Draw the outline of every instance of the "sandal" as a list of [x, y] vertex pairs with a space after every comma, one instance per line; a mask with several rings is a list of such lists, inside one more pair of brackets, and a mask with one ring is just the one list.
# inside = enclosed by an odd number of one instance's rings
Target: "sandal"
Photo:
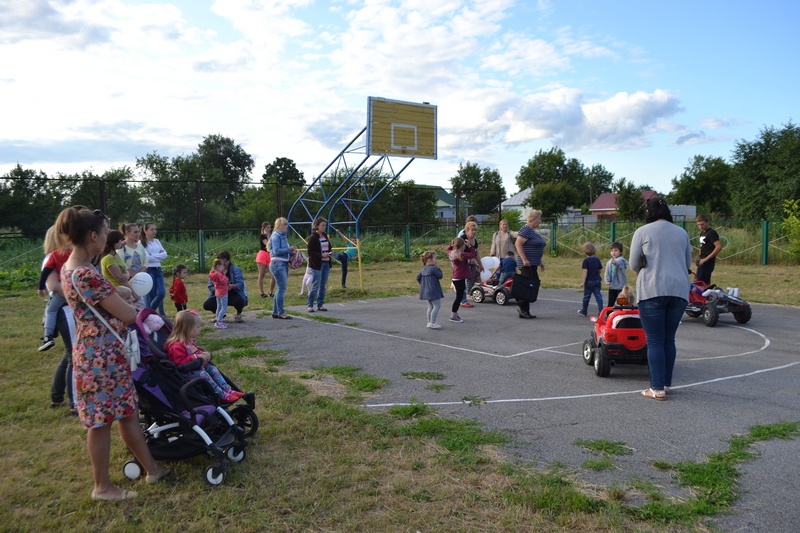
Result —
[[267, 294], [263, 293], [260, 294], [261, 297], [266, 299], [268, 297]]
[[307, 312], [312, 313], [314, 312], [314, 308], [310, 307], [307, 310]]
[[666, 400], [666, 395], [665, 391], [661, 390], [655, 390], [651, 388], [641, 391], [641, 394], [646, 397], [660, 401]]
[[317, 311], [322, 312], [327, 312], [328, 310], [326, 308], [322, 307], [318, 307], [317, 310]]
[[241, 315], [235, 315], [234, 319], [236, 323], [243, 323], [243, 319]]
[[664, 390], [665, 394], [668, 395], [670, 394], [670, 388], [666, 386], [665, 385]]

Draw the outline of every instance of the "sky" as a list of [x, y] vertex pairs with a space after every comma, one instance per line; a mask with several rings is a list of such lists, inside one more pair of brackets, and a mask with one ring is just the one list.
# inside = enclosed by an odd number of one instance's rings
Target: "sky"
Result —
[[800, 2], [769, 0], [759, 3], [730, 0], [651, 2], [620, 0], [405, 0], [175, 0], [169, 3], [126, 0], [0, 0], [0, 174], [5, 174], [17, 164], [49, 175], [135, 166], [136, 159], [154, 151], [166, 156], [189, 155], [208, 134], [229, 136], [256, 160], [252, 181], [259, 181], [266, 165], [281, 156], [293, 159], [308, 181], [316, 177], [365, 126], [368, 96], [437, 105], [438, 159], [415, 159], [400, 179], [448, 187], [460, 164], [470, 162], [499, 171], [508, 195], [518, 192], [515, 175], [538, 151], [558, 147], [587, 166], [601, 164], [615, 176], [667, 193], [695, 155], [730, 158], [738, 140], [754, 141], [763, 128], [796, 121], [800, 79], [798, 72]]

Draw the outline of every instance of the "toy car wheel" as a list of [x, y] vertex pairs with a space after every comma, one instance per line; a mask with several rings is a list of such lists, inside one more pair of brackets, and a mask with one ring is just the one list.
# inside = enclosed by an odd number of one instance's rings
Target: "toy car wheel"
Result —
[[134, 459], [126, 462], [123, 467], [123, 472], [126, 477], [131, 480], [138, 479], [141, 475], [143, 470], [141, 465]]
[[251, 438], [257, 431], [259, 427], [259, 421], [257, 416], [253, 410], [248, 407], [243, 405], [239, 405], [232, 410], [230, 414], [231, 418], [235, 421], [237, 426], [244, 430], [244, 438]]
[[733, 313], [734, 317], [738, 323], [743, 324], [747, 323], [751, 319], [752, 315], [752, 308], [748, 306], [740, 311]]
[[508, 301], [509, 295], [507, 289], [500, 289], [495, 293], [494, 298], [496, 304], [501, 305], [505, 305]]
[[686, 310], [686, 315], [693, 318], [697, 318], [697, 317], [701, 316], [702, 312], [698, 311]]
[[217, 486], [223, 483], [225, 479], [226, 475], [226, 469], [219, 464], [214, 464], [206, 469], [205, 474], [205, 479], [209, 484], [213, 486]]
[[610, 374], [611, 366], [610, 362], [607, 358], [607, 352], [605, 347], [601, 346], [599, 353], [595, 353], [594, 362], [595, 374], [600, 377], [606, 377]]
[[594, 364], [594, 353], [596, 346], [592, 339], [584, 341], [582, 350], [583, 358], [585, 364], [590, 366]]
[[485, 297], [483, 289], [479, 287], [474, 287], [471, 293], [472, 298], [475, 303], [480, 303], [484, 301], [484, 297]]
[[711, 302], [706, 304], [703, 308], [702, 316], [704, 321], [705, 325], [709, 327], [713, 327], [717, 324], [719, 317], [719, 311], [716, 306], [716, 302]]

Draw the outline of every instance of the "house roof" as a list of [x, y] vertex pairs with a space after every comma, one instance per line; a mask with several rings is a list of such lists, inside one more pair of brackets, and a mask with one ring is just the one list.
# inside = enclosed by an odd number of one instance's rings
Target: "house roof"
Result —
[[[456, 206], [456, 198], [452, 195], [446, 192], [445, 189], [439, 186], [421, 185], [417, 185], [417, 187], [421, 187], [430, 188], [436, 197], [437, 198], [436, 207], [451, 206]], [[467, 208], [472, 207], [470, 203], [463, 199], [459, 199], [457, 204], [461, 207], [465, 207]]]
[[[602, 193], [592, 204], [589, 208], [589, 212], [604, 211], [617, 211], [616, 201], [617, 193]], [[641, 192], [644, 201], [648, 200], [652, 197], [657, 195], [656, 191], [649, 190]]]
[[533, 191], [533, 187], [530, 187], [519, 192], [509, 198], [501, 203], [501, 208], [516, 206], [522, 206], [527, 199]]

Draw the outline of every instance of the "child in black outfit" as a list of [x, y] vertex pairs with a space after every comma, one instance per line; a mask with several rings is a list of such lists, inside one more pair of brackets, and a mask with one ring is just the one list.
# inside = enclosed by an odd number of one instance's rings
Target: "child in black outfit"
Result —
[[599, 272], [604, 268], [601, 262], [596, 256], [596, 247], [591, 243], [587, 242], [582, 247], [586, 257], [583, 262], [582, 266], [583, 272], [583, 280], [580, 286], [584, 288], [583, 302], [582, 309], [577, 312], [583, 316], [587, 316], [589, 302], [593, 293], [598, 306], [598, 316], [603, 307], [603, 300], [601, 292], [602, 280]]

